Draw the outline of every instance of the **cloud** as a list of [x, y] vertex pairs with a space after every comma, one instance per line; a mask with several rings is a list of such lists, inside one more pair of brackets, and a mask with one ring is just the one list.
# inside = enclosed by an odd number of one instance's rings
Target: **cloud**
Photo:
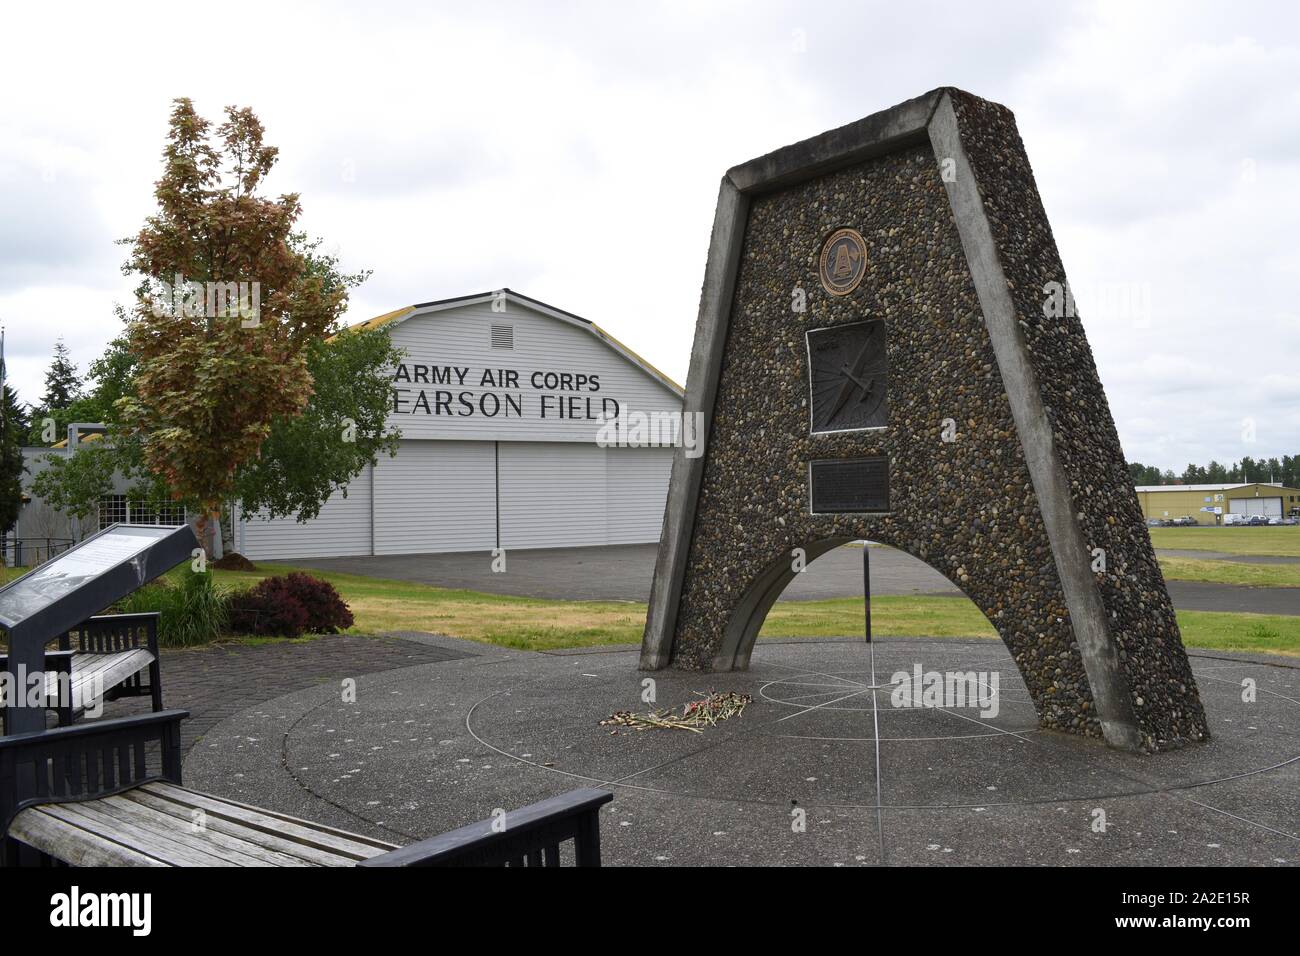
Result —
[[[507, 285], [595, 320], [678, 380], [685, 377], [719, 176], [732, 165], [943, 85], [959, 85], [1014, 108], [1127, 452], [1134, 459], [1179, 469], [1191, 460], [1300, 452], [1300, 415], [1288, 356], [1300, 354], [1300, 328], [1289, 296], [1300, 262], [1291, 234], [1300, 218], [1300, 13], [1291, 5], [1076, 3], [649, 3], [637, 4], [496, 2], [440, 8], [418, 3], [252, 3], [234, 0], [216, 18], [248, 42], [211, 43], [214, 15], [158, 2], [128, 18], [111, 5], [85, 4], [71, 13], [28, 4], [9, 12], [8, 29], [32, 41], [8, 46], [0, 81], [15, 91], [0, 107], [0, 315], [10, 330], [11, 372], [24, 396], [35, 398], [55, 334], [64, 333], [83, 367], [115, 331], [111, 307], [130, 293], [113, 239], [134, 232], [151, 209], [170, 100], [186, 94], [213, 120], [229, 104], [253, 106], [283, 158], [268, 185], [302, 194], [305, 228], [324, 237], [349, 268], [373, 268], [376, 275], [353, 298], [354, 321], [405, 304]], [[1258, 441], [1243, 453], [1241, 421], [1258, 421]], [[63, 69], [50, 71], [47, 51], [57, 43]]]
[[[0, 292], [22, 288], [34, 282], [73, 281], [103, 268], [112, 258], [113, 247], [103, 242], [105, 227], [88, 183], [75, 172], [71, 172], [53, 156], [43, 165], [34, 161], [35, 157], [16, 155], [7, 146], [0, 146]], [[0, 143], [14, 143], [0, 129]]]

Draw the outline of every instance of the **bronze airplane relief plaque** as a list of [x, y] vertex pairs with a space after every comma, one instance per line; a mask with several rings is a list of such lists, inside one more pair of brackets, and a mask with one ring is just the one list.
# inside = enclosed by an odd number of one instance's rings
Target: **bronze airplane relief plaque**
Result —
[[886, 328], [882, 319], [812, 330], [806, 332], [810, 380], [811, 432], [816, 433], [858, 430], [885, 427], [888, 422]]

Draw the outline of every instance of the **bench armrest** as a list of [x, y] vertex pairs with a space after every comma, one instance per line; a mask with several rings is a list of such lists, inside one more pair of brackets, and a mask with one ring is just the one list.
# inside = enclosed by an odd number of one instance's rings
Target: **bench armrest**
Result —
[[[70, 680], [72, 668], [72, 659], [75, 652], [66, 650], [45, 650], [44, 666], [46, 673], [53, 672], [66, 675]], [[8, 654], [0, 654], [0, 671], [8, 668]], [[0, 690], [0, 707], [8, 706], [8, 701], [4, 693]], [[22, 689], [14, 688], [17, 692], [22, 693]]]
[[400, 866], [456, 866], [559, 865], [559, 844], [569, 839], [575, 842], [575, 861], [578, 866], [600, 866], [598, 813], [601, 806], [613, 800], [612, 792], [591, 788], [582, 788], [506, 813], [502, 821], [495, 818], [481, 821], [360, 862], [358, 866], [375, 867]]
[[37, 803], [87, 800], [118, 792], [151, 780], [164, 780], [181, 785], [180, 725], [189, 713], [183, 710], [168, 710], [136, 716], [86, 722], [65, 727], [0, 737], [0, 836], [6, 831], [15, 814], [25, 807]]
[[[69, 650], [46, 650], [45, 655], [46, 669], [62, 669], [65, 661], [70, 663], [71, 659], [76, 652]], [[8, 654], [0, 654], [0, 668], [6, 667], [8, 663]]]

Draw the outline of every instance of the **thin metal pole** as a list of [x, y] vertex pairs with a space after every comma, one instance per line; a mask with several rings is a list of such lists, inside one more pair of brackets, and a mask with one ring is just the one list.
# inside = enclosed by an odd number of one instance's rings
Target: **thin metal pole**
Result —
[[880, 738], [877, 695], [878, 689], [872, 637], [869, 542], [863, 538], [863, 575], [865, 639], [870, 648], [870, 664], [871, 674], [870, 681], [872, 704], [873, 734], [875, 755], [876, 820], [880, 851], [879, 866], [887, 866], [886, 847], [883, 825], [882, 784], [881, 775]]
[[863, 555], [864, 614], [865, 620], [865, 636], [867, 644], [872, 642], [871, 603], [869, 545], [865, 539], [862, 547]]

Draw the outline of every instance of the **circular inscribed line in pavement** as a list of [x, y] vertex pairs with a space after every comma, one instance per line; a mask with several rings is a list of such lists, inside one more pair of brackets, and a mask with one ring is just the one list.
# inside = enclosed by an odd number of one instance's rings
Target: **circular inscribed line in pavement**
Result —
[[[759, 641], [749, 671], [725, 673], [639, 672], [635, 651], [535, 654], [495, 652], [361, 678], [355, 702], [327, 688], [290, 695], [237, 716], [203, 740], [186, 762], [187, 783], [400, 842], [423, 838], [579, 787], [607, 786], [616, 797], [600, 814], [603, 858], [607, 864], [866, 865], [890, 864], [1276, 865], [1299, 860], [1297, 822], [1300, 761], [1300, 661], [1221, 654], [1191, 657], [1214, 737], [1201, 745], [1149, 756], [1116, 752], [1097, 741], [1041, 730], [1018, 673], [1000, 641], [883, 639], [873, 644], [829, 640]], [[699, 732], [600, 725], [613, 712], [679, 708], [714, 691], [750, 694], [744, 714]], [[925, 697], [932, 674], [962, 679], [966, 699]], [[920, 706], [907, 706], [902, 684], [920, 688]]]
[[[957, 863], [1068, 862], [1072, 842], [1093, 844], [1088, 862], [1099, 863], [1097, 851], [1116, 850], [1116, 862], [1214, 862], [1226, 839], [1241, 840], [1253, 862], [1283, 862], [1297, 857], [1296, 803], [1300, 742], [1300, 669], [1244, 660], [1194, 657], [1194, 668], [1215, 736], [1204, 745], [1152, 756], [1119, 753], [1096, 742], [1042, 730], [1015, 664], [999, 642], [882, 640], [875, 643], [760, 642], [749, 673], [637, 673], [624, 655], [578, 657], [576, 666], [488, 694], [468, 710], [465, 727], [476, 740], [501, 757], [585, 785], [611, 786], [618, 801], [636, 797], [739, 805], [757, 812], [805, 810], [808, 819], [838, 812], [859, 813], [873, 843], [856, 862], [949, 862], [951, 834], [983, 829], [981, 817], [1011, 825], [1021, 816], [1026, 828], [1015, 840], [976, 841], [984, 856], [964, 853]], [[703, 732], [599, 726], [599, 719], [614, 711], [674, 708], [712, 691], [750, 693], [755, 700], [742, 715]], [[654, 679], [655, 704], [640, 701], [646, 676]]]

